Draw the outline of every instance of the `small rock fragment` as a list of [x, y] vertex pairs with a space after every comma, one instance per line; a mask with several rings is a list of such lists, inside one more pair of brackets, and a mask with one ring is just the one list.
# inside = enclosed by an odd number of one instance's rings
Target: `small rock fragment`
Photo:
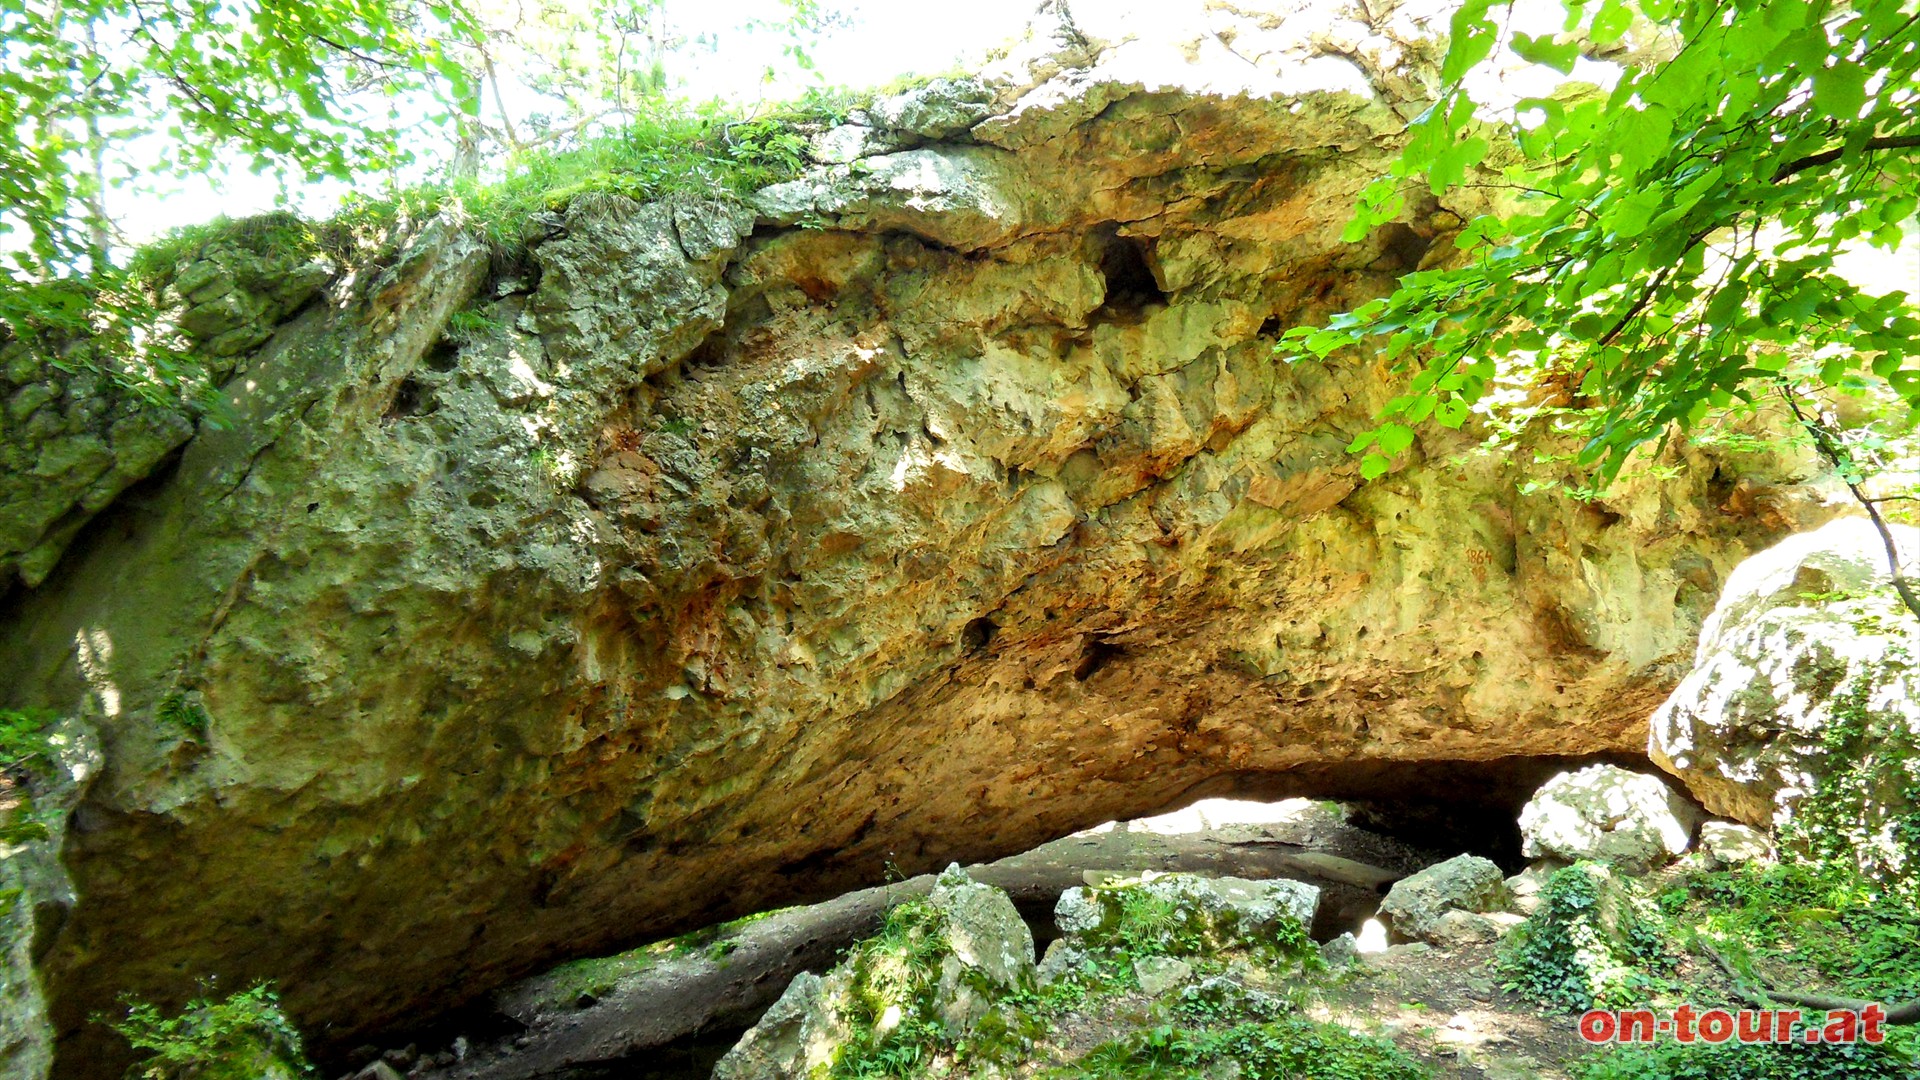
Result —
[[1137, 958], [1133, 966], [1143, 992], [1150, 997], [1158, 997], [1183, 984], [1192, 976], [1193, 967], [1185, 962], [1171, 957], [1152, 956]]
[[1322, 961], [1330, 968], [1338, 969], [1350, 966], [1359, 961], [1361, 953], [1358, 939], [1350, 932], [1346, 932], [1320, 945], [1319, 950]]

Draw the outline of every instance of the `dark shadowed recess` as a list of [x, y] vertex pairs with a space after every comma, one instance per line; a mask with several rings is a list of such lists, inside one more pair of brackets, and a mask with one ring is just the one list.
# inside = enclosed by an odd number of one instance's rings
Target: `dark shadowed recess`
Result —
[[[1648, 761], [1630, 754], [1597, 756], [1508, 758], [1476, 762], [1348, 762], [1286, 772], [1225, 775], [1195, 786], [1167, 805], [1140, 809], [1139, 818], [1172, 812], [1209, 797], [1269, 801], [1305, 797], [1342, 803], [1349, 823], [1429, 852], [1433, 861], [1468, 852], [1491, 858], [1511, 873], [1523, 864], [1517, 818], [1531, 793], [1558, 772], [1604, 762], [1647, 771]], [[635, 1052], [623, 1059], [540, 1074], [539, 1080], [600, 1080], [613, 1077], [670, 1080], [708, 1076], [714, 1063], [758, 1017], [728, 1011], [714, 1017], [711, 1026], [685, 1039]], [[464, 1034], [473, 1045], [512, 1038], [522, 1030], [516, 1022], [493, 1011], [483, 999], [419, 1027], [386, 1033], [359, 1051], [323, 1059], [322, 1072], [339, 1076], [370, 1060], [376, 1047], [443, 1047]], [[1354, 889], [1324, 884], [1323, 912], [1311, 932], [1322, 941], [1354, 927], [1377, 906], [1378, 896], [1355, 905]], [[1041, 950], [1059, 934], [1051, 919], [1054, 896], [1010, 889]], [[796, 951], [796, 964], [822, 973], [836, 960], [840, 943], [821, 941], [819, 947]], [[814, 890], [797, 890], [767, 906], [771, 908], [830, 899]], [[897, 868], [907, 873], [938, 869], [948, 859], [937, 855], [924, 866]], [[956, 850], [947, 854], [962, 862], [974, 853]], [[849, 890], [883, 883], [863, 881], [848, 885]], [[1246, 876], [1269, 876], [1254, 868]], [[637, 939], [622, 948], [648, 944]]]

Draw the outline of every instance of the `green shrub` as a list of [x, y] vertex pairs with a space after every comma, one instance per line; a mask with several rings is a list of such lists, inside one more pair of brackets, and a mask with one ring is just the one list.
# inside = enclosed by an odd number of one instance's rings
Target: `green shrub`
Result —
[[855, 945], [847, 958], [853, 970], [850, 1016], [851, 1036], [835, 1055], [829, 1076], [847, 1080], [919, 1076], [935, 1055], [952, 1049], [955, 1043], [936, 1016], [933, 1005], [943, 948], [944, 915], [923, 898], [898, 904], [889, 911], [879, 934]]
[[1663, 906], [1675, 907], [1737, 960], [1752, 952], [1809, 967], [1845, 995], [1890, 1002], [1920, 998], [1920, 911], [1902, 894], [1882, 887], [1864, 876], [1851, 858], [1816, 862], [1806, 861], [1694, 875], [1662, 899]]
[[1668, 1043], [1610, 1049], [1576, 1064], [1572, 1071], [1576, 1080], [1912, 1080], [1920, 1066], [1911, 1032], [1896, 1032], [1881, 1046], [1795, 1043], [1745, 1045], [1734, 1043], [1717, 1045]]
[[1358, 1035], [1339, 1027], [1292, 1016], [1264, 1023], [1248, 1023], [1217, 1031], [1197, 1031], [1163, 1025], [1098, 1047], [1072, 1065], [1045, 1075], [1067, 1080], [1130, 1080], [1134, 1078], [1198, 1078], [1223, 1060], [1238, 1063], [1241, 1080], [1292, 1080], [1303, 1076], [1321, 1080], [1421, 1080], [1429, 1074], [1414, 1061], [1385, 1040]]
[[50, 750], [45, 731], [55, 717], [52, 713], [35, 710], [31, 711], [0, 709], [0, 771], [14, 773], [36, 769], [44, 763]]
[[281, 1011], [276, 993], [264, 984], [216, 1002], [205, 998], [193, 1000], [176, 1016], [166, 1016], [149, 1003], [129, 1002], [125, 1018], [111, 1025], [145, 1058], [127, 1073], [130, 1080], [291, 1080], [314, 1072], [305, 1057], [300, 1036]]
[[46, 768], [52, 750], [44, 730], [54, 719], [53, 714], [40, 711], [0, 710], [0, 844], [17, 845], [44, 839], [50, 834], [47, 825], [36, 805], [28, 786], [32, 777]]

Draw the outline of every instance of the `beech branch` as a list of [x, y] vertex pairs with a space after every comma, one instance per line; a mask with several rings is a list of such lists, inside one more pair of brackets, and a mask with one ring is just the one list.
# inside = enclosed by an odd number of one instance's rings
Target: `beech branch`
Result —
[[1827, 1011], [1844, 1010], [1859, 1012], [1870, 1006], [1880, 1006], [1885, 1012], [1885, 1023], [1890, 1026], [1920, 1024], [1920, 999], [1891, 1006], [1869, 1000], [1807, 992], [1776, 989], [1763, 982], [1757, 983], [1744, 977], [1722, 953], [1703, 939], [1697, 944], [1726, 974], [1733, 983], [1733, 995], [1758, 1008], [1771, 1008], [1777, 1004], [1786, 1004]]
[[[1781, 165], [1771, 179], [1773, 183], [1779, 183], [1801, 172], [1829, 164], [1840, 159], [1847, 152], [1844, 146], [1799, 158]], [[1862, 152], [1879, 150], [1920, 148], [1920, 135], [1878, 137], [1868, 140], [1861, 146]]]

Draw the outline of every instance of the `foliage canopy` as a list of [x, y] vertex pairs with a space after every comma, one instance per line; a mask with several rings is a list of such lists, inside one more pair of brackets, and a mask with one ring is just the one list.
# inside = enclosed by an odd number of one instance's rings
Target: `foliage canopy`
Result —
[[[1920, 323], [1904, 289], [1876, 293], [1835, 271], [1843, 249], [1859, 240], [1891, 250], [1920, 198], [1920, 110], [1915, 110], [1920, 14], [1908, 0], [1566, 0], [1562, 30], [1536, 36], [1506, 30], [1510, 6], [1471, 0], [1454, 15], [1438, 101], [1410, 126], [1403, 155], [1364, 195], [1347, 237], [1356, 240], [1402, 212], [1420, 177], [1435, 198], [1471, 186], [1497, 191], [1496, 207], [1469, 220], [1456, 238], [1457, 259], [1406, 276], [1392, 295], [1291, 335], [1283, 347], [1319, 356], [1365, 343], [1413, 378], [1353, 446], [1368, 477], [1382, 475], [1424, 422], [1459, 428], [1474, 411], [1493, 408], [1496, 376], [1518, 373], [1555, 381], [1586, 421], [1583, 458], [1611, 477], [1634, 448], [1703, 419], [1708, 411], [1786, 385], [1849, 387], [1880, 380], [1911, 403], [1920, 401], [1920, 372], [1907, 364]], [[1624, 64], [1612, 88], [1565, 86], [1550, 96], [1525, 98], [1503, 117], [1472, 97], [1469, 78], [1504, 55], [1571, 73], [1582, 56], [1625, 52], [1643, 57]]]

